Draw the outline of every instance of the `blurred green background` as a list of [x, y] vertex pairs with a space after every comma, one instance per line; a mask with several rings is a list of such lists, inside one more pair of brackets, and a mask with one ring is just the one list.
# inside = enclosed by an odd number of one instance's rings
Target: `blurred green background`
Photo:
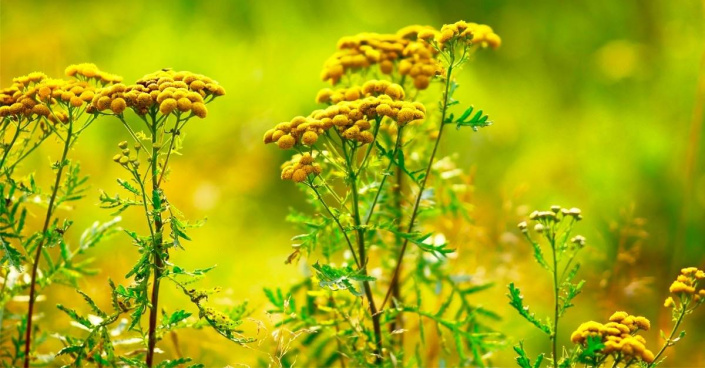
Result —
[[[540, 313], [549, 311], [542, 276], [514, 227], [531, 209], [543, 209], [552, 204], [582, 208], [585, 219], [578, 228], [590, 241], [582, 274], [589, 286], [561, 326], [563, 342], [580, 322], [592, 319], [604, 322], [616, 308], [647, 316], [656, 327], [646, 335], [650, 349], [659, 350], [658, 328], [670, 329], [668, 311], [661, 305], [680, 266], [705, 266], [705, 149], [697, 128], [703, 125], [705, 25], [704, 4], [694, 1], [444, 1], [59, 1], [1, 1], [0, 6], [0, 85], [8, 87], [13, 77], [37, 70], [59, 78], [68, 64], [92, 61], [105, 71], [124, 76], [126, 83], [165, 67], [205, 74], [221, 82], [228, 94], [209, 106], [209, 118], [190, 125], [183, 156], [172, 160], [173, 173], [166, 189], [173, 203], [192, 219], [208, 217], [207, 226], [194, 232], [186, 252], [174, 253], [174, 261], [193, 268], [218, 264], [203, 286], [224, 286], [225, 292], [213, 302], [223, 305], [248, 298], [257, 318], [266, 320], [262, 288], [290, 283], [300, 275], [298, 267], [284, 264], [294, 230], [283, 220], [289, 208], [306, 206], [293, 184], [279, 180], [279, 166], [288, 154], [261, 142], [262, 133], [274, 124], [315, 109], [314, 96], [325, 84], [319, 81], [320, 68], [340, 37], [366, 31], [388, 33], [410, 24], [440, 25], [461, 19], [488, 24], [504, 39], [500, 49], [479, 53], [460, 75], [459, 100], [487, 111], [496, 124], [477, 133], [458, 131], [444, 137], [443, 153], [458, 152], [462, 168], [475, 171], [474, 211], [476, 235], [470, 243], [457, 245], [467, 257], [458, 266], [498, 284], [479, 299], [505, 318], [497, 330], [507, 333], [511, 343], [524, 338], [532, 355], [548, 347], [541, 333], [519, 321], [506, 302], [504, 285], [511, 280], [523, 287], [530, 305]], [[109, 212], [96, 207], [99, 188], [116, 193], [115, 178], [124, 174], [111, 160], [118, 142], [128, 138], [116, 120], [103, 119], [82, 137], [74, 153], [92, 179], [92, 194], [80, 203], [72, 240], [95, 220], [109, 220]], [[254, 362], [273, 350], [268, 330], [259, 333], [266, 340], [252, 349], [239, 348], [209, 331], [186, 332], [180, 337], [184, 352], [211, 367]], [[82, 282], [88, 295], [106, 294], [108, 276], [120, 282], [137, 255], [127, 236], [115, 236], [92, 252], [101, 273]], [[705, 366], [705, 311], [702, 307], [685, 324], [688, 335], [665, 366]], [[68, 321], [54, 310], [55, 301], [83, 309], [71, 288], [54, 287], [38, 310], [46, 315], [44, 326], [66, 328]], [[50, 146], [25, 168], [38, 168], [47, 188]], [[174, 289], [163, 288], [163, 306], [184, 306], [188, 301]], [[511, 365], [514, 355], [508, 345], [493, 361], [499, 366]], [[122, 226], [141, 229], [145, 226], [126, 212]], [[625, 263], [618, 253], [626, 247], [635, 259]], [[622, 225], [631, 217], [636, 218], [634, 229]]]

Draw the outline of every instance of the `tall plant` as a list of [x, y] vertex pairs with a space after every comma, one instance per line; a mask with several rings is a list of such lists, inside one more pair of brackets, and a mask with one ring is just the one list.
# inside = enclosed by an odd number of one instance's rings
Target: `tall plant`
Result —
[[[114, 230], [117, 220], [102, 224], [97, 223], [84, 232], [77, 247], [72, 247], [64, 237], [73, 225], [72, 219], [59, 217], [58, 209], [85, 196], [87, 178], [81, 176], [79, 163], [69, 157], [81, 134], [99, 117], [89, 109], [89, 103], [97, 92], [104, 87], [120, 81], [120, 77], [100, 71], [94, 64], [71, 65], [65, 70], [69, 79], [51, 79], [42, 73], [36, 72], [14, 79], [12, 86], [0, 91], [0, 109], [2, 141], [2, 157], [0, 161], [0, 192], [3, 196], [0, 206], [0, 242], [2, 250], [2, 286], [0, 290], [0, 329], [4, 329], [7, 316], [18, 317], [9, 305], [12, 301], [27, 300], [26, 313], [20, 314], [16, 327], [17, 335], [9, 348], [3, 337], [3, 360], [14, 366], [20, 360], [26, 368], [33, 359], [32, 352], [40, 339], [36, 339], [35, 308], [41, 290], [55, 282], [75, 286], [78, 278], [93, 272], [88, 266], [88, 260], [81, 260], [78, 256]], [[33, 172], [23, 173], [20, 166], [42, 144], [53, 141], [59, 144], [60, 152], [50, 166], [53, 174], [52, 185], [46, 191], [37, 183]], [[36, 211], [37, 206], [43, 211], [39, 224], [28, 220], [27, 215]], [[56, 246], [60, 249], [57, 253], [49, 250]]]
[[[321, 90], [316, 99], [324, 108], [279, 124], [265, 133], [264, 142], [297, 152], [282, 168], [281, 178], [301, 184], [317, 216], [295, 212], [288, 218], [305, 231], [294, 238], [295, 248], [288, 262], [304, 257], [313, 261], [311, 275], [288, 290], [265, 290], [274, 307], [270, 312], [281, 315], [276, 336], [280, 344], [272, 359], [277, 364], [287, 365], [298, 359], [307, 364], [376, 365], [406, 362], [419, 365], [432, 364], [421, 349], [426, 339], [426, 320], [435, 326], [442, 341], [449, 337], [455, 344], [455, 351], [442, 359], [454, 359], [460, 364], [484, 365], [499, 336], [482, 323], [483, 316], [496, 317], [493, 313], [473, 304], [472, 294], [489, 286], [468, 284], [461, 275], [453, 275], [443, 260], [455, 250], [418, 224], [420, 219], [432, 220], [435, 196], [432, 180], [441, 188], [444, 177], [431, 179], [446, 124], [477, 129], [490, 124], [487, 116], [471, 107], [458, 116], [450, 112], [459, 102], [453, 98], [458, 86], [454, 78], [476, 49], [500, 44], [500, 39], [488, 26], [460, 21], [437, 30], [431, 27], [409, 26], [392, 35], [366, 34], [341, 38], [336, 52], [325, 64], [322, 78], [343, 87]], [[437, 101], [438, 110], [419, 101], [435, 99], [432, 91], [426, 92], [433, 81], [440, 81], [441, 93]], [[405, 354], [403, 335], [413, 337], [416, 355]], [[443, 294], [447, 299], [440, 305], [433, 306], [426, 293]], [[318, 353], [305, 356], [297, 353], [304, 346]], [[411, 326], [403, 323], [411, 314], [420, 320]], [[307, 331], [316, 333], [302, 337]]]

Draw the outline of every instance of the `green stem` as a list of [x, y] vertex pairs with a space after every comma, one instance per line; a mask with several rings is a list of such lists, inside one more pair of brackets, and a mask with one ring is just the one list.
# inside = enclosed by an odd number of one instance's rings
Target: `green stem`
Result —
[[558, 330], [559, 312], [559, 296], [558, 273], [558, 263], [556, 251], [555, 237], [550, 237], [550, 242], [552, 251], [553, 261], [553, 278], [554, 300], [554, 311], [553, 332], [551, 336], [552, 344], [553, 364], [554, 368], [558, 368], [557, 343]]
[[652, 363], [648, 364], [648, 368], [654, 367], [656, 363], [657, 365], [658, 360], [668, 347], [672, 345], [672, 341], [687, 311], [687, 305], [682, 305], [682, 310], [668, 338], [665, 343], [660, 350], [656, 355]]
[[[396, 156], [401, 148], [401, 140], [403, 129], [403, 127], [399, 127], [397, 138], [395, 143], [395, 147], [392, 156], [383, 176], [378, 189], [372, 203], [369, 208], [365, 218], [364, 224], [367, 225], [372, 217], [374, 210], [384, 186], [387, 178], [390, 175], [387, 175], [391, 169], [392, 165], [394, 165]], [[398, 170], [397, 173], [398, 174], [400, 170]]]
[[179, 123], [182, 121], [179, 119], [177, 119], [172, 132], [172, 136], [170, 140], [169, 149], [168, 149], [162, 171], [157, 182], [157, 186], [160, 185], [166, 171], [167, 166], [173, 149], [176, 136], [179, 135], [180, 129], [186, 124], [185, 120], [183, 125], [179, 126]]
[[73, 121], [72, 110], [69, 109], [68, 131], [64, 144], [62, 155], [60, 160], [48, 206], [42, 231], [42, 236], [38, 243], [35, 253], [31, 276], [29, 301], [27, 317], [27, 324], [25, 334], [24, 368], [29, 368], [32, 331], [32, 320], [36, 296], [36, 287], [38, 266], [42, 252], [43, 246], [47, 236], [47, 232], [50, 225], [54, 209], [54, 205], [60, 185], [64, 167], [71, 144], [72, 131], [73, 127]]
[[[338, 350], [337, 354], [342, 368], [346, 368], [345, 360], [345, 356], [343, 353], [343, 349], [341, 341], [339, 334], [340, 334], [340, 330], [337, 319], [335, 325], [337, 346]], [[331, 305], [336, 311], [336, 313], [340, 313], [337, 306], [334, 297], [333, 299], [332, 292], [329, 296], [329, 301]]]
[[[153, 284], [152, 289], [148, 336], [148, 347], [146, 359], [146, 365], [151, 368], [154, 362], [154, 351], [156, 343], [156, 336], [158, 312], [159, 291], [161, 275], [164, 265], [162, 257], [162, 227], [163, 225], [161, 217], [162, 208], [161, 201], [161, 191], [159, 187], [158, 177], [159, 173], [157, 159], [158, 161], [158, 149], [154, 147], [157, 143], [157, 130], [158, 122], [152, 114], [153, 124], [151, 128], [152, 140], [151, 173], [152, 189], [152, 197], [154, 232], [152, 239], [153, 244], [154, 270]], [[164, 166], [162, 170], [167, 169]]]
[[380, 117], [376, 118], [376, 123], [373, 134], [373, 139], [372, 143], [369, 143], [366, 151], [362, 161], [358, 170], [357, 171], [356, 176], [360, 176], [360, 174], [365, 168], [370, 154], [374, 145], [373, 143], [375, 142], [380, 128], [381, 122], [381, 121]]
[[152, 157], [147, 149], [142, 142], [136, 135], [136, 134], [123, 118], [121, 115], [118, 115], [119, 120], [121, 121], [123, 125], [132, 137], [142, 148], [144, 152], [145, 152], [148, 156], [149, 154], [150, 161]]
[[[397, 222], [397, 231], [394, 244], [396, 245], [395, 252], [401, 246], [402, 242], [401, 234], [403, 230], [403, 227], [401, 219], [403, 218], [402, 199], [403, 181], [403, 172], [400, 165], [396, 165], [396, 185], [393, 191], [394, 207], [397, 212], [396, 215], [399, 220]], [[392, 294], [392, 298], [399, 304], [403, 304], [401, 293], [400, 281], [393, 285]], [[390, 326], [390, 332], [404, 328], [403, 314], [398, 314], [394, 322]], [[398, 334], [397, 341], [399, 347], [403, 349], [404, 338], [404, 334]], [[400, 267], [399, 274], [403, 271], [401, 265]], [[403, 356], [400, 357], [403, 366]], [[401, 136], [401, 130], [397, 133]], [[399, 142], [397, 146], [401, 146], [401, 142]]]
[[[407, 230], [407, 233], [411, 233], [413, 230], [421, 199], [438, 149], [444, 129], [447, 112], [450, 101], [450, 83], [452, 79], [452, 75], [454, 64], [454, 53], [451, 53], [451, 58], [447, 72], [444, 91], [440, 125], [437, 137], [423, 178], [416, 198]], [[403, 243], [400, 251], [397, 260], [391, 279], [389, 288], [381, 305], [379, 310], [383, 310], [399, 278], [399, 274], [404, 255], [408, 246], [408, 238], [406, 238]]]
[[317, 189], [313, 183], [309, 183], [309, 186], [314, 192], [316, 194], [319, 201], [324, 207], [327, 211], [331, 217], [338, 226], [345, 238], [354, 260], [358, 268], [361, 268], [362, 264], [359, 261], [351, 241], [348, 236], [344, 228], [340, 222], [337, 216], [334, 215], [332, 211], [323, 199], [320, 193]]
[[21, 132], [21, 130], [19, 124], [18, 124], [14, 135], [10, 143], [6, 146], [1, 160], [0, 161], [0, 168], [3, 168], [4, 166], [5, 161], [8, 156], [8, 155], [15, 143], [17, 139]]
[[[348, 165], [349, 178], [351, 187], [353, 206], [353, 218], [357, 234], [358, 253], [361, 267], [360, 268], [363, 276], [367, 276], [367, 263], [365, 241], [364, 237], [365, 233], [360, 217], [358, 191], [357, 184], [357, 178], [352, 162], [352, 158], [355, 154], [355, 148], [353, 148], [349, 156], [345, 150], [344, 151]], [[368, 303], [372, 319], [375, 339], [376, 344], [374, 352], [375, 358], [375, 364], [382, 365], [382, 340], [380, 320], [381, 316], [378, 312], [373, 296], [369, 281], [363, 281], [363, 285]]]

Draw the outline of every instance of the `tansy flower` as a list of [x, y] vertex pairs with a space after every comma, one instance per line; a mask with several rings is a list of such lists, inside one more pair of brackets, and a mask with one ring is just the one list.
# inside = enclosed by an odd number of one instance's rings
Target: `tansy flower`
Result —
[[208, 112], [205, 103], [225, 94], [224, 88], [211, 78], [185, 71], [177, 72], [169, 69], [165, 69], [154, 73], [149, 74], [138, 80], [135, 84], [128, 86], [117, 84], [102, 89], [92, 97], [92, 107], [98, 111], [110, 109], [117, 114], [112, 104], [115, 99], [124, 99], [125, 107], [131, 109], [140, 115], [145, 115], [151, 111], [159, 111], [162, 115], [190, 113], [200, 118], [205, 118]]
[[386, 117], [395, 122], [400, 126], [424, 119], [426, 111], [422, 103], [403, 101], [404, 95], [404, 89], [399, 85], [384, 81], [371, 80], [362, 85], [337, 90], [325, 89], [320, 91], [317, 96], [317, 101], [330, 105], [324, 109], [316, 110], [307, 116], [295, 116], [291, 121], [278, 124], [273, 128], [266, 131], [263, 138], [264, 144], [275, 143], [282, 149], [289, 149], [299, 144], [307, 146], [314, 145], [327, 130], [335, 130], [342, 139], [354, 141], [364, 144], [368, 144], [374, 142], [374, 134], [370, 131], [374, 125], [371, 123]]
[[321, 167], [315, 163], [313, 158], [309, 153], [305, 153], [302, 155], [296, 155], [289, 161], [282, 165], [282, 169], [281, 178], [284, 180], [290, 180], [296, 182], [296, 183], [305, 181], [309, 175], [319, 175], [322, 171]]
[[588, 337], [598, 337], [604, 345], [602, 349], [596, 352], [599, 355], [610, 356], [614, 359], [641, 361], [648, 363], [653, 362], [655, 357], [653, 353], [646, 348], [646, 342], [643, 337], [635, 334], [638, 330], [647, 330], [651, 327], [649, 320], [640, 316], [632, 316], [625, 312], [621, 311], [615, 313], [609, 318], [610, 322], [604, 325], [597, 322], [591, 321], [582, 324], [571, 334], [571, 341], [575, 344], [586, 346]]
[[[401, 75], [405, 75], [415, 68], [419, 71], [412, 76], [415, 80], [420, 73], [424, 73], [427, 79], [438, 71], [436, 57], [437, 51], [433, 46], [418, 36], [420, 32], [432, 32], [432, 27], [415, 25], [406, 27], [393, 34], [362, 33], [354, 36], [342, 37], [338, 43], [338, 51], [331, 56], [325, 63], [321, 76], [324, 81], [329, 81], [333, 84], [337, 84], [342, 77], [349, 70], [353, 71], [378, 65], [381, 73], [390, 75], [396, 71]], [[414, 84], [424, 89], [429, 86], [422, 77], [420, 81]], [[421, 68], [424, 66], [431, 66], [431, 68]]]

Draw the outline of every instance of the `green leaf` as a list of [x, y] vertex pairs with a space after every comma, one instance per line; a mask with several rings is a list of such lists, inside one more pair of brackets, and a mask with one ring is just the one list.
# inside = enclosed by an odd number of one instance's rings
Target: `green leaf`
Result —
[[14, 248], [0, 235], [0, 246], [4, 250], [2, 258], [0, 260], [0, 264], [7, 262], [13, 267], [18, 270], [22, 269], [21, 268], [22, 260], [22, 255], [19, 251]]
[[577, 358], [578, 362], [586, 364], [596, 364], [598, 360], [598, 356], [602, 350], [605, 346], [602, 342], [600, 336], [588, 336], [586, 342], [585, 346], [580, 353]]
[[173, 266], [172, 271], [171, 269], [171, 274], [177, 275], [194, 276], [202, 276], [206, 274], [208, 272], [217, 267], [213, 266], [201, 269], [195, 269], [191, 271], [186, 270], [178, 266]]
[[117, 181], [120, 186], [137, 196], [141, 196], [142, 194], [139, 189], [138, 189], [134, 187], [128, 182], [122, 179], [118, 178]]
[[107, 237], [112, 235], [120, 230], [118, 225], [121, 220], [120, 216], [103, 223], [96, 221], [88, 228], [83, 232], [80, 238], [79, 245], [80, 250], [83, 251], [91, 248]]
[[90, 306], [91, 310], [99, 316], [103, 318], [107, 318], [107, 314], [100, 309], [96, 304], [87, 294], [80, 290], [75, 290], [80, 294], [81, 294], [84, 299], [89, 306]]
[[119, 359], [125, 363], [130, 367], [134, 367], [145, 368], [148, 366], [145, 364], [143, 359], [135, 358], [129, 358], [124, 356], [120, 356]]
[[276, 295], [274, 291], [274, 290], [268, 288], [264, 288], [264, 291], [265, 295], [270, 302], [275, 306], [283, 309], [284, 308], [285, 300], [281, 289], [277, 288], [276, 291]]
[[515, 287], [514, 283], [510, 283], [508, 287], [509, 287], [509, 294], [507, 294], [510, 300], [510, 305], [516, 309], [522, 317], [523, 317], [529, 322], [550, 336], [552, 332], [551, 327], [547, 324], [537, 319], [534, 314], [529, 312], [529, 307], [523, 305], [523, 297], [521, 294], [519, 289]]
[[559, 310], [559, 316], [563, 315], [567, 309], [573, 306], [572, 300], [578, 295], [580, 294], [585, 283], [585, 280], [582, 280], [576, 284], [566, 281], [561, 287], [562, 291], [562, 295], [559, 295], [559, 299], [560, 299], [562, 303]]
[[171, 325], [176, 324], [184, 320], [192, 315], [193, 314], [184, 310], [178, 310], [173, 313], [167, 317], [162, 320], [162, 323], [164, 327]]
[[63, 305], [59, 304], [58, 303], [57, 308], [64, 312], [72, 319], [82, 325], [88, 328], [92, 328], [94, 327], [92, 323], [86, 318], [79, 315], [78, 314], [75, 310], [63, 306]]
[[367, 275], [364, 275], [349, 266], [340, 268], [336, 268], [325, 264], [322, 265], [317, 262], [312, 266], [316, 271], [320, 281], [319, 284], [321, 287], [336, 291], [339, 290], [347, 290], [356, 296], [362, 296], [362, 293], [355, 289], [353, 282], [375, 281], [375, 278]]
[[452, 114], [448, 120], [444, 123], [450, 123], [454, 122], [458, 130], [462, 127], [469, 127], [475, 131], [482, 127], [486, 127], [492, 124], [487, 115], [484, 115], [482, 110], [478, 110], [468, 121], [468, 119], [475, 109], [472, 106], [467, 108], [464, 112], [457, 120], [453, 121]]
[[432, 233], [423, 234], [416, 232], [409, 233], [397, 231], [393, 229], [385, 229], [403, 238], [408, 240], [419, 247], [423, 251], [431, 254], [439, 259], [444, 258], [449, 254], [455, 252], [455, 249], [448, 248], [448, 243], [444, 243], [439, 245], [429, 244], [425, 241], [432, 236]]
[[162, 361], [156, 366], [159, 368], [172, 368], [177, 367], [186, 363], [192, 362], [190, 358], [178, 358], [180, 359]]
[[138, 273], [144, 268], [149, 266], [149, 261], [150, 253], [145, 251], [142, 255], [140, 259], [133, 267], [125, 276], [125, 278], [129, 278], [133, 275]]
[[517, 354], [520, 355], [515, 358], [518, 365], [522, 368], [539, 368], [544, 358], [544, 354], [543, 353], [538, 356], [535, 363], [532, 366], [531, 362], [526, 353], [523, 344], [522, 340], [519, 345], [515, 345], [513, 348]]
[[550, 271], [551, 269], [547, 262], [546, 261], [539, 243], [536, 242], [530, 239], [529, 239], [534, 251], [533, 256], [534, 254], [534, 259], [545, 269]]
[[73, 346], [69, 346], [65, 347], [59, 351], [56, 355], [58, 356], [68, 354], [73, 354], [81, 352], [83, 350], [83, 346], [81, 345], [71, 345]]

